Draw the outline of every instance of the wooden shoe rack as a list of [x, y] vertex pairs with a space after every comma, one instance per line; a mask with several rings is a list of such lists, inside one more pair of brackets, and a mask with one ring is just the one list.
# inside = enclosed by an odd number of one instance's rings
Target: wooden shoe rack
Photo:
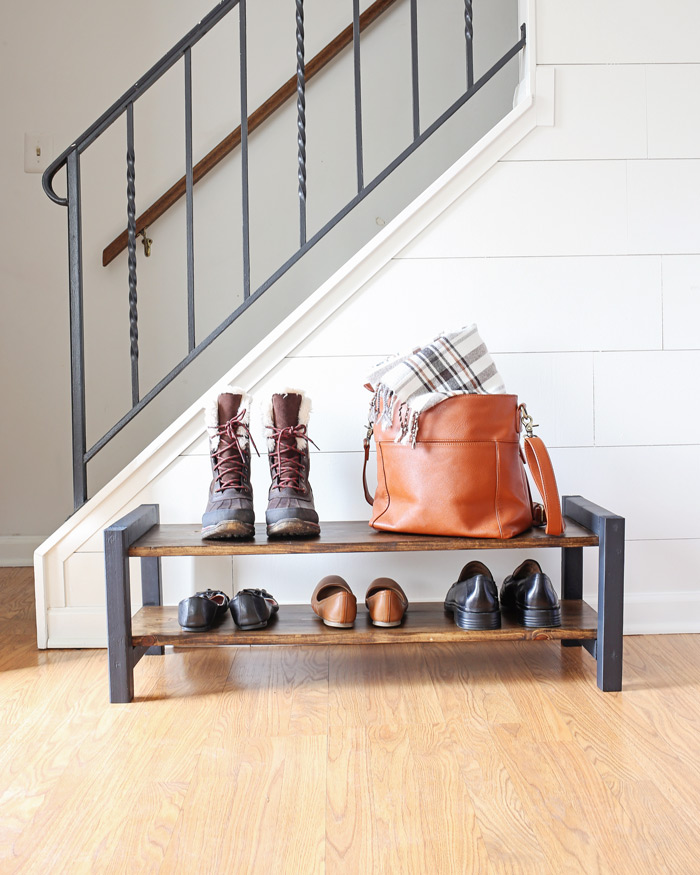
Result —
[[[254, 541], [202, 541], [198, 525], [159, 525], [158, 505], [142, 505], [105, 530], [105, 548], [110, 701], [130, 702], [134, 695], [134, 666], [144, 654], [163, 654], [165, 645], [196, 646], [271, 644], [315, 645], [427, 643], [486, 640], [561, 640], [563, 646], [584, 646], [597, 661], [597, 684], [604, 691], [620, 691], [622, 676], [622, 631], [624, 580], [624, 519], [579, 496], [564, 496], [562, 505], [567, 524], [564, 536], [547, 536], [542, 529], [532, 529], [509, 540], [461, 538], [375, 532], [362, 521], [323, 523], [320, 537], [309, 540], [268, 540], [263, 525], [258, 526]], [[401, 627], [375, 628], [358, 605], [358, 616], [353, 629], [329, 629], [313, 613], [309, 605], [282, 605], [279, 616], [264, 630], [246, 632], [235, 627], [229, 613], [220, 627], [205, 633], [184, 632], [178, 624], [176, 606], [162, 606], [160, 557], [332, 553], [350, 553], [560, 548], [562, 565], [562, 626], [552, 629], [520, 627], [504, 613], [500, 630], [466, 631], [458, 628], [440, 603], [412, 603]], [[583, 602], [583, 548], [594, 547], [598, 549], [598, 613]], [[143, 606], [132, 618], [128, 557], [140, 557]]]

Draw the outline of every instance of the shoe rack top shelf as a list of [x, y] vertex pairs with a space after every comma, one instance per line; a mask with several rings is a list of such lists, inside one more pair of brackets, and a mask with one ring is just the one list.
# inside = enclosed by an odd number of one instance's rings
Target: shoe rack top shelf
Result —
[[471, 538], [380, 532], [370, 528], [365, 521], [322, 522], [320, 536], [307, 539], [267, 539], [264, 523], [256, 525], [255, 539], [210, 541], [202, 540], [200, 525], [190, 524], [155, 525], [129, 548], [128, 555], [137, 557], [331, 553], [394, 552], [453, 550], [584, 547], [599, 545], [598, 536], [571, 520], [566, 519], [566, 532], [560, 536], [547, 535], [543, 529], [533, 528], [511, 539]]
[[207, 632], [186, 632], [179, 626], [176, 607], [142, 607], [132, 619], [132, 643], [136, 646], [172, 645], [181, 646], [225, 645], [287, 645], [384, 644], [492, 640], [595, 639], [597, 635], [597, 616], [595, 611], [581, 600], [562, 600], [562, 625], [556, 628], [524, 628], [504, 611], [501, 628], [485, 630], [464, 630], [456, 625], [451, 614], [445, 612], [441, 603], [411, 603], [400, 627], [385, 628], [372, 625], [364, 606], [359, 605], [354, 627], [345, 629], [328, 627], [313, 613], [310, 605], [282, 605], [278, 616], [271, 620], [266, 628], [247, 631], [236, 627], [228, 613], [221, 625]]

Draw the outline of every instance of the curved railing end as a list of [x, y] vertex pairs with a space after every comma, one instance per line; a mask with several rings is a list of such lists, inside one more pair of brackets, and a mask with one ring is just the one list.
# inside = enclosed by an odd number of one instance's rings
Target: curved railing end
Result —
[[42, 186], [44, 191], [51, 201], [59, 205], [64, 206], [68, 206], [68, 201], [67, 197], [62, 197], [57, 194], [53, 187], [53, 180], [56, 174], [67, 162], [67, 152], [65, 152], [52, 162], [42, 175]]

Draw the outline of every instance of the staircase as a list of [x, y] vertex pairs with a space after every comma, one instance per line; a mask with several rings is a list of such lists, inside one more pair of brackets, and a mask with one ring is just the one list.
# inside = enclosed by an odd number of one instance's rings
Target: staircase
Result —
[[[236, 362], [228, 369], [211, 357], [225, 381], [243, 383], [261, 397], [272, 387], [301, 381], [326, 402], [334, 386], [347, 384], [355, 432], [364, 411], [360, 377], [364, 361], [352, 375], [316, 372], [312, 342], [395, 255], [537, 123], [530, 88], [534, 68], [531, 59], [532, 10], [521, 6], [514, 40], [499, 57], [480, 58], [471, 2], [448, 4], [460, 11], [464, 89], [432, 118], [421, 104], [419, 8], [415, 0], [379, 0], [361, 12], [358, 0], [353, 3], [353, 21], [306, 64], [304, 6], [300, 0], [295, 3], [296, 76], [249, 114], [246, 0], [224, 0], [54, 162], [44, 175], [44, 186], [50, 198], [68, 209], [73, 423], [74, 514], [36, 553], [38, 645], [43, 646], [104, 646], [101, 533], [104, 527], [135, 505], [148, 501], [160, 503], [163, 522], [195, 522], [208, 480], [200, 398], [154, 440], [88, 501], [87, 466], [172, 383], [186, 396], [188, 375], [202, 354], [222, 344], [222, 359]], [[144, 379], [141, 335], [140, 273], [149, 271], [148, 240], [154, 238], [152, 259], [162, 245], [154, 211], [136, 209], [138, 103], [172, 68], [180, 69], [184, 84], [185, 175], [156, 201], [171, 207], [180, 193], [184, 199], [185, 236], [186, 318], [178, 325], [185, 346], [163, 376]], [[126, 231], [105, 247], [102, 261], [107, 272], [119, 265], [119, 243], [126, 240], [128, 308], [128, 379], [131, 404], [92, 440], [86, 373], [86, 313], [81, 168], [85, 153], [120, 119], [125, 125]], [[249, 135], [296, 98], [296, 225], [299, 237], [291, 253], [263, 278], [251, 256], [250, 161], [256, 142]], [[200, 330], [195, 292], [197, 242], [195, 184], [234, 149], [240, 178], [240, 276], [234, 281], [236, 306], [209, 331]], [[307, 153], [307, 130], [313, 130], [306, 83], [344, 49], [352, 72], [354, 193], [329, 217], [310, 215], [311, 176]], [[404, 7], [410, 59], [406, 83], [411, 125], [409, 142], [380, 169], [366, 167], [367, 132], [362, 113], [368, 102], [363, 76], [361, 42], [388, 26]], [[193, 52], [198, 43], [232, 13], [236, 17], [239, 65], [240, 126], [197, 163], [193, 146]], [[443, 134], [461, 133], [457, 122], [472, 100], [509, 65], [518, 65], [517, 105], [470, 148], [458, 143], [440, 144], [438, 155], [456, 147], [461, 158], [427, 188], [418, 158]], [[298, 292], [280, 308], [270, 305], [253, 338], [246, 319], [290, 279], [318, 276], [327, 267], [309, 266], [315, 249], [327, 237], [336, 249], [350, 242], [356, 252], [343, 254], [337, 269], [310, 295]], [[344, 469], [355, 444], [339, 432], [342, 417], [332, 416], [332, 425], [318, 417], [314, 440], [335, 450], [318, 454], [313, 488], [323, 496], [325, 484], [353, 479]], [[351, 227], [367, 203], [370, 216], [379, 212], [377, 197], [397, 179], [411, 192], [411, 173], [419, 179], [418, 195], [396, 218], [378, 221], [368, 242], [366, 214], [359, 230]], [[364, 519], [367, 513], [353, 499], [325, 511], [320, 499], [322, 518]], [[227, 330], [238, 323], [249, 344], [232, 351], [225, 343]], [[230, 559], [215, 572], [197, 567], [197, 587], [212, 576], [233, 574]], [[54, 191], [54, 177], [65, 167], [67, 188], [64, 198]], [[192, 588], [190, 579], [171, 582], [172, 594]], [[266, 490], [260, 475], [255, 490], [260, 497]], [[311, 355], [304, 355], [301, 345], [310, 343]]]

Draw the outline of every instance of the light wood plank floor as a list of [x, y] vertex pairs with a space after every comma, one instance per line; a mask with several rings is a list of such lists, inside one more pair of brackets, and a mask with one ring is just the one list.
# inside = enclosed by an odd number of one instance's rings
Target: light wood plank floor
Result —
[[362, 873], [696, 873], [700, 871], [700, 636], [627, 637], [624, 692], [601, 694], [595, 686], [595, 663], [585, 651], [549, 642], [425, 646], [191, 649], [142, 660], [136, 671], [137, 700], [129, 705], [108, 705], [106, 651], [36, 651], [32, 580], [29, 569], [2, 569], [0, 583], [0, 873], [266, 873]]

